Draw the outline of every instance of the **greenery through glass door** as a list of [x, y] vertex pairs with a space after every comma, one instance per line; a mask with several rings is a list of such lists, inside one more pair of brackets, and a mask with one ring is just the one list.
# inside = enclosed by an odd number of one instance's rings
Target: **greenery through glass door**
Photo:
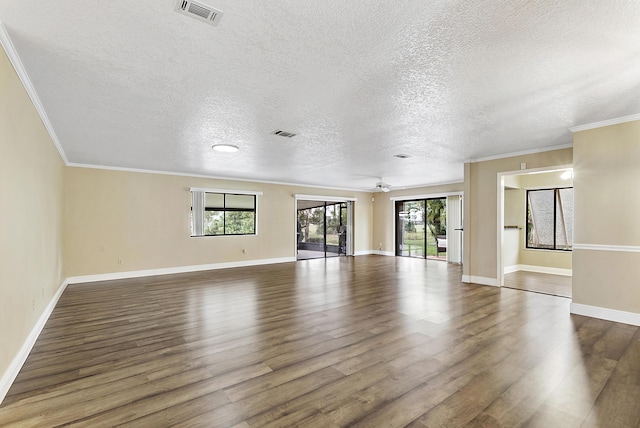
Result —
[[416, 257], [446, 257], [446, 198], [404, 201], [397, 205], [397, 224], [401, 232], [398, 236], [399, 242], [397, 255]]

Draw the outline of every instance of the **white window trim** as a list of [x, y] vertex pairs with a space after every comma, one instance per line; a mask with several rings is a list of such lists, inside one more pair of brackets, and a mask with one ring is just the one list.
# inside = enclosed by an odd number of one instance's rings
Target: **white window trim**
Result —
[[446, 197], [451, 196], [463, 196], [463, 191], [457, 192], [450, 192], [429, 194], [425, 194], [402, 196], [390, 197], [389, 200], [394, 201], [406, 201], [424, 199], [437, 199]]
[[191, 187], [190, 190], [191, 192], [196, 191], [211, 193], [224, 193], [228, 194], [249, 195], [262, 196], [264, 192], [258, 191], [239, 190], [219, 189], [205, 188], [195, 187]]
[[349, 197], [325, 196], [313, 195], [295, 194], [294, 197], [296, 201], [299, 200], [323, 201], [330, 202], [338, 202], [357, 201], [357, 198]]
[[[256, 197], [255, 212], [255, 226], [253, 234], [249, 234], [235, 235], [231, 234], [217, 235], [204, 235], [204, 230], [196, 230], [193, 232], [199, 232], [203, 234], [191, 235], [190, 238], [207, 238], [212, 236], [227, 237], [231, 236], [240, 237], [246, 237], [257, 236], [259, 231], [258, 229], [259, 209], [258, 196], [262, 196], [264, 192], [258, 191], [237, 190], [217, 189], [194, 187], [190, 187], [190, 190], [192, 202], [192, 209], [196, 208], [194, 202], [193, 192], [201, 192], [202, 199], [201, 204], [198, 208], [198, 212], [202, 211], [204, 214], [204, 194], [207, 193], [230, 194], [243, 195], [252, 195]], [[197, 220], [197, 216], [194, 210], [194, 220]]]

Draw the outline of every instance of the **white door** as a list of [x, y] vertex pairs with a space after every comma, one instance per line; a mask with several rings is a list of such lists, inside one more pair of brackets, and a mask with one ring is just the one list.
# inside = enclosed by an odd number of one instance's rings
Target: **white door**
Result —
[[447, 262], [462, 263], [462, 197], [459, 195], [453, 195], [451, 196], [447, 196]]

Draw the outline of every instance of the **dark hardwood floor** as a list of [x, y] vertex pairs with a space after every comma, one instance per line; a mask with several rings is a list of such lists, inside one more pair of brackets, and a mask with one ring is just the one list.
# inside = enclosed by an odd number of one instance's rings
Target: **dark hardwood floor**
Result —
[[637, 427], [640, 423], [640, 333], [637, 327], [578, 316], [569, 315], [569, 299], [508, 289], [460, 283], [461, 267], [447, 263], [397, 257], [365, 256], [354, 258], [340, 258], [68, 286], [0, 409], [0, 426], [149, 427], [231, 427], [448, 426]]
[[542, 273], [522, 271], [509, 273], [504, 275], [504, 286], [510, 288], [570, 298], [572, 297], [572, 276], [566, 276]]

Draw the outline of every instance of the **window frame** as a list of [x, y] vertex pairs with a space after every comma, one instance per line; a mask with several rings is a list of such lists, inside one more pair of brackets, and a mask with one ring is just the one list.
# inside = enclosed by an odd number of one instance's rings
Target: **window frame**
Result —
[[[262, 196], [262, 192], [238, 190], [199, 188], [192, 187], [190, 190], [191, 199], [190, 218], [190, 237], [195, 238], [223, 236], [258, 236], [258, 196]], [[249, 212], [253, 213], [253, 233], [227, 233], [226, 220], [228, 212]], [[204, 234], [204, 220], [206, 211], [211, 211], [222, 212], [223, 225], [222, 227], [223, 233], [219, 234]], [[249, 209], [235, 208], [231, 207], [227, 209], [227, 196], [253, 196], [254, 204], [254, 209]], [[205, 202], [206, 198], [206, 194], [213, 194], [222, 195], [223, 203], [222, 210], [218, 207], [208, 209]], [[202, 212], [199, 216], [202, 223], [200, 228], [195, 228], [195, 222], [199, 219], [194, 209]], [[198, 229], [202, 230], [202, 234], [197, 234]], [[196, 202], [196, 197], [201, 200]]]
[[[557, 241], [557, 231], [558, 215], [559, 211], [558, 206], [558, 202], [560, 198], [559, 194], [561, 190], [571, 189], [573, 193], [573, 186], [566, 186], [562, 187], [553, 187], [545, 188], [527, 189], [525, 198], [526, 202], [525, 211], [525, 249], [536, 250], [553, 251], [572, 252], [573, 248], [573, 240], [571, 243], [571, 248], [566, 249], [564, 248], [558, 248]], [[529, 221], [530, 203], [529, 192], [538, 192], [540, 191], [553, 191], [553, 248], [533, 246], [529, 245], [529, 234], [530, 226]]]

